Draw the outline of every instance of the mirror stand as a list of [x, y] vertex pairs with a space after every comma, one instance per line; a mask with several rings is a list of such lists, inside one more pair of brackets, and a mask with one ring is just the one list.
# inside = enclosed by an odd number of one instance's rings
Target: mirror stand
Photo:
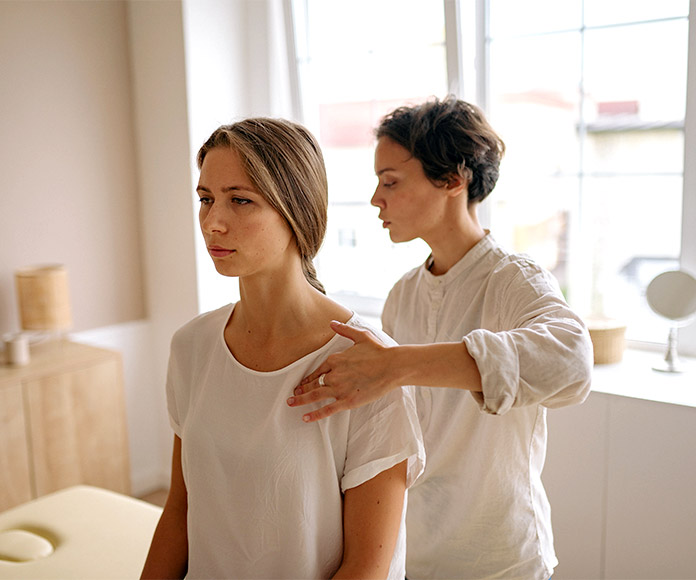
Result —
[[683, 372], [679, 360], [677, 348], [678, 339], [677, 338], [677, 327], [672, 327], [670, 328], [667, 345], [667, 349], [663, 363], [660, 365], [653, 367], [653, 370], [660, 372], [673, 373], [679, 373]]
[[677, 329], [687, 325], [696, 319], [696, 278], [682, 270], [665, 271], [657, 276], [646, 287], [646, 298], [651, 309], [657, 314], [671, 321], [666, 353], [663, 364], [652, 368], [657, 371], [669, 373], [679, 373], [684, 372], [679, 363], [677, 347]]

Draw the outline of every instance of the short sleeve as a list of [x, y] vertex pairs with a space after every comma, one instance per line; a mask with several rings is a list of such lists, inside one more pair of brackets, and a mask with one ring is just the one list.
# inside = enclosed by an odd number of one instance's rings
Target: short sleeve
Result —
[[175, 386], [180, 383], [180, 373], [177, 372], [177, 363], [173, 346], [170, 350], [170, 354], [167, 373], [166, 386], [167, 405], [170, 424], [176, 435], [181, 438], [181, 416], [179, 412], [179, 408], [177, 402], [177, 396], [181, 396], [180, 390]]
[[167, 406], [170, 424], [176, 435], [181, 439], [190, 397], [190, 377], [192, 373], [192, 364], [191, 355], [192, 347], [188, 325], [177, 330], [171, 341], [166, 381], [166, 390]]
[[417, 416], [413, 386], [396, 389], [376, 402], [351, 411], [345, 467], [341, 485], [342, 491], [355, 487], [373, 478], [380, 473], [408, 459], [407, 470], [407, 487], [411, 487], [423, 471], [425, 464], [425, 455], [421, 431]]

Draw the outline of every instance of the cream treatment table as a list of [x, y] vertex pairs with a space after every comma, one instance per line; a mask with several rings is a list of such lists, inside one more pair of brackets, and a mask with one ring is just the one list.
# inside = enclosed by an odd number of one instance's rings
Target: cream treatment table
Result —
[[[118, 493], [89, 486], [76, 486], [47, 495], [0, 513], [0, 579], [82, 579], [86, 580], [139, 578], [153, 534], [161, 513], [161, 508]], [[35, 539], [42, 538], [45, 549], [28, 561], [10, 561], [17, 552], [16, 537]]]

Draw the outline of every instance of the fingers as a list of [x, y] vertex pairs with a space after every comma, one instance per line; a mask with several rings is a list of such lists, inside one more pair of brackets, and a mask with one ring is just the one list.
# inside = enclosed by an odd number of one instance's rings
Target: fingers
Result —
[[308, 423], [317, 421], [331, 416], [343, 410], [340, 403], [336, 402], [325, 406], [315, 411], [305, 414], [302, 418], [304, 422]]
[[300, 387], [295, 390], [295, 395], [291, 397], [287, 400], [287, 404], [292, 407], [299, 406], [315, 402], [322, 401], [335, 397], [330, 387], [326, 386], [327, 387], [315, 387], [310, 391], [298, 394], [297, 392]]
[[310, 403], [324, 400], [328, 400], [329, 404], [316, 410], [306, 414], [302, 418], [304, 422], [314, 422], [332, 415], [342, 410], [342, 406], [333, 396], [330, 387], [319, 387], [305, 394], [291, 397], [287, 400], [287, 404], [292, 407], [301, 406]]
[[355, 342], [359, 342], [369, 336], [367, 332], [356, 328], [352, 326], [335, 321], [331, 321], [330, 326], [336, 333]]
[[[331, 371], [326, 362], [319, 367], [301, 381], [300, 386], [301, 387], [308, 385], [317, 381], [322, 374], [326, 374]], [[298, 389], [295, 390], [295, 394], [299, 394], [302, 392], [308, 392], [306, 391], [319, 386], [318, 383], [315, 383], [313, 387], [311, 386], [307, 389], [301, 389], [299, 393], [297, 393]]]
[[329, 326], [338, 334], [351, 340], [355, 343], [362, 343], [369, 342], [381, 346], [386, 346], [384, 339], [383, 339], [368, 329], [359, 329], [349, 325], [341, 323], [337, 321], [332, 321]]

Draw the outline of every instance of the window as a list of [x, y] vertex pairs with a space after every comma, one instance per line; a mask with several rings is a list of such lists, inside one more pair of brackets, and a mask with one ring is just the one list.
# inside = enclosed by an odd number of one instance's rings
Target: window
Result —
[[529, 253], [555, 274], [572, 305], [585, 316], [618, 319], [628, 323], [627, 337], [634, 340], [665, 342], [666, 324], [650, 311], [644, 297], [646, 285], [658, 273], [679, 266], [681, 240], [685, 105], [688, 43], [688, 1], [649, 3], [616, 0], [534, 1], [489, 0], [488, 115], [510, 149], [501, 171], [502, 179], [491, 199], [491, 224], [496, 235], [508, 248]]
[[398, 105], [423, 101], [433, 95], [442, 95], [447, 89], [443, 5], [431, 0], [394, 0], [339, 2], [320, 0], [296, 0], [294, 6], [297, 51], [302, 88], [304, 121], [320, 140], [325, 158], [329, 180], [329, 221], [327, 235], [317, 263], [320, 278], [330, 294], [362, 314], [379, 317], [386, 294], [401, 275], [424, 260], [428, 254], [428, 247], [421, 241], [393, 245], [377, 218], [378, 209], [369, 204], [377, 182], [373, 169], [374, 129], [380, 118]]
[[318, 261], [320, 276], [332, 295], [360, 312], [377, 316], [389, 289], [404, 272], [420, 263], [429, 251], [422, 242], [392, 245], [368, 202], [374, 189], [372, 131], [381, 116], [398, 105], [422, 101], [432, 95], [443, 96], [454, 86], [462, 97], [481, 104], [508, 147], [497, 188], [482, 209], [482, 220], [507, 249], [528, 253], [555, 274], [571, 305], [582, 315], [615, 318], [628, 322], [628, 339], [665, 343], [668, 325], [650, 311], [644, 297], [645, 286], [659, 272], [678, 266], [682, 244], [683, 173], [689, 1], [637, 2], [630, 0], [443, 0], [385, 0], [378, 2], [326, 2], [319, 0], [293, 0], [304, 121], [320, 138], [326, 157], [330, 191], [329, 232]]

